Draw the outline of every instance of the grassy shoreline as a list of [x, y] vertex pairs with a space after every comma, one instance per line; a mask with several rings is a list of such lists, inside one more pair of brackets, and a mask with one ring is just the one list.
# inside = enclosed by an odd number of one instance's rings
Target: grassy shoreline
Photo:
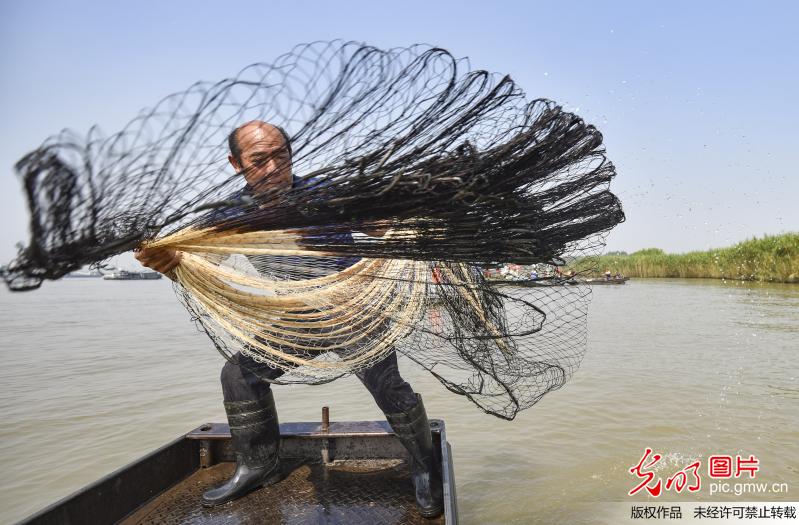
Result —
[[613, 253], [583, 261], [574, 261], [569, 267], [578, 272], [586, 270], [588, 265], [601, 273], [607, 268], [614, 274], [618, 272], [630, 277], [654, 277], [711, 278], [768, 282], [799, 283], [799, 233], [787, 233], [744, 241], [731, 247], [678, 254], [668, 254], [658, 248], [650, 248], [629, 254], [623, 253]]

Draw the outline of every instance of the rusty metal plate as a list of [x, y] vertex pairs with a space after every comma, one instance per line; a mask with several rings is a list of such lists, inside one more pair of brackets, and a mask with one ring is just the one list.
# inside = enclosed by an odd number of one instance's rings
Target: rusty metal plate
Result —
[[226, 480], [234, 469], [234, 463], [221, 463], [206, 469], [200, 469], [122, 521], [123, 525], [156, 524], [303, 524], [314, 523], [337, 524], [437, 524], [445, 522], [443, 517], [432, 520], [423, 518], [417, 511], [407, 465], [402, 460], [348, 460], [331, 464], [285, 461], [284, 466], [288, 476], [278, 484], [257, 490], [238, 500], [210, 509], [201, 506], [201, 496], [204, 491]]

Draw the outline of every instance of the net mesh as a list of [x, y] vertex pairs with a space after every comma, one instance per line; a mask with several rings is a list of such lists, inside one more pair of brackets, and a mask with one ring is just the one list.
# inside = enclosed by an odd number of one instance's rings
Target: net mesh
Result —
[[[321, 383], [357, 371], [396, 349], [428, 370], [450, 390], [466, 396], [487, 412], [508, 419], [565, 383], [580, 363], [586, 347], [586, 318], [591, 289], [561, 276], [555, 268], [581, 257], [582, 267], [602, 250], [606, 233], [624, 219], [620, 203], [608, 188], [616, 171], [603, 150], [601, 133], [548, 99], [529, 100], [509, 77], [472, 69], [467, 61], [430, 46], [383, 50], [357, 43], [323, 42], [299, 46], [273, 63], [248, 66], [235, 77], [214, 83], [200, 82], [142, 112], [121, 131], [107, 137], [95, 128], [84, 137], [66, 130], [17, 162], [29, 204], [31, 238], [8, 267], [5, 279], [11, 290], [24, 290], [137, 247], [177, 251], [182, 258], [174, 273], [176, 293], [221, 353], [232, 359], [236, 351], [285, 371], [278, 382]], [[525, 265], [540, 277], [525, 287], [510, 287], [487, 278], [487, 270], [506, 262]]]

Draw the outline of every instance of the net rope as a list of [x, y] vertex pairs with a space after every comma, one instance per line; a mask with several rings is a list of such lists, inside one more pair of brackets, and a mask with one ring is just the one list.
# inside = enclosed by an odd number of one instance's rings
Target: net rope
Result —
[[[395, 349], [432, 373], [447, 389], [465, 396], [489, 413], [508, 420], [569, 380], [585, 353], [590, 288], [563, 277], [556, 269], [576, 259], [590, 272], [592, 258], [601, 253], [608, 230], [625, 219], [618, 199], [608, 188], [616, 170], [605, 154], [600, 131], [550, 100], [528, 98], [512, 78], [476, 69], [442, 49], [428, 46], [383, 50], [359, 43], [335, 41], [301, 45], [270, 64], [253, 64], [231, 79], [196, 84], [144, 110], [116, 134], [106, 135], [94, 127], [84, 136], [68, 130], [50, 138], [16, 164], [28, 202], [31, 236], [3, 276], [11, 290], [27, 290], [134, 248], [174, 250], [182, 256], [173, 274], [177, 295], [218, 350], [230, 360], [240, 353], [285, 372], [275, 383], [323, 383], [363, 369]], [[487, 271], [510, 262], [542, 276], [527, 286], [510, 287], [490, 279]]]

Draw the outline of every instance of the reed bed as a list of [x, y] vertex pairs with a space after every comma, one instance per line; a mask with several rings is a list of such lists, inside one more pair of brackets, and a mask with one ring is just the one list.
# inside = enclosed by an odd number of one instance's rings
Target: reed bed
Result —
[[614, 274], [619, 273], [629, 277], [650, 278], [711, 278], [768, 282], [799, 283], [799, 233], [792, 233], [769, 235], [744, 241], [731, 247], [675, 254], [669, 254], [658, 248], [649, 248], [629, 254], [622, 253], [608, 254], [589, 260], [575, 260], [569, 268], [585, 274], [588, 265], [600, 273], [608, 269]]

